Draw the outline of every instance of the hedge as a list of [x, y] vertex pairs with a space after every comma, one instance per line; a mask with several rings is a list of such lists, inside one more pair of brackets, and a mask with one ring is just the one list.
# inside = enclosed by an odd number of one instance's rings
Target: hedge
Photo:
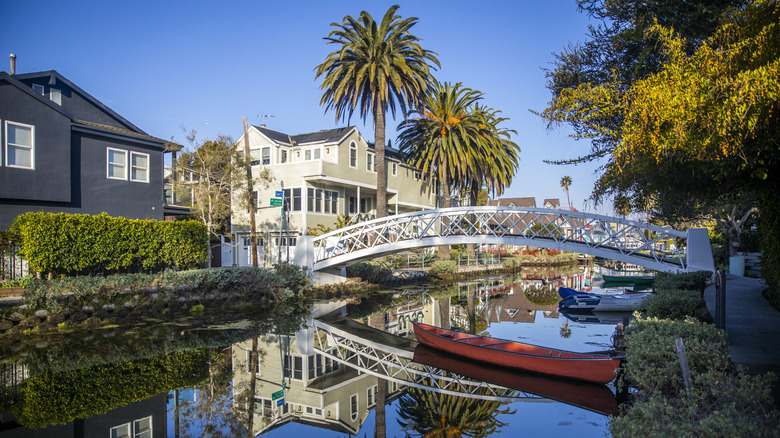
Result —
[[138, 220], [111, 217], [104, 213], [96, 215], [30, 212], [17, 217], [11, 229], [20, 234], [22, 240], [21, 253], [27, 261], [31, 270], [58, 275], [96, 274], [158, 271], [168, 267], [182, 269], [189, 269], [201, 265], [207, 258], [207, 231], [203, 224], [190, 220], [170, 222], [151, 220]]

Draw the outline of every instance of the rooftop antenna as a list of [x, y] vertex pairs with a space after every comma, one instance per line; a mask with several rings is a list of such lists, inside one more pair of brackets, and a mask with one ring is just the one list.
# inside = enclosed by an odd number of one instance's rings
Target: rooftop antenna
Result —
[[[276, 115], [266, 114], [258, 114], [257, 117], [262, 119], [273, 118], [277, 117]], [[260, 127], [264, 128], [266, 127], [264, 123], [261, 123]]]

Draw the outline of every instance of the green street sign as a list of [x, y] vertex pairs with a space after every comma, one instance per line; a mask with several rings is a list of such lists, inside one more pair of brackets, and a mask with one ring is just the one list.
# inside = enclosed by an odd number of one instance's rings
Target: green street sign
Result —
[[282, 198], [271, 198], [270, 201], [270, 205], [273, 206], [281, 206], [283, 205], [283, 201]]
[[272, 400], [284, 399], [284, 390], [279, 390], [281, 391], [274, 392], [272, 395]]

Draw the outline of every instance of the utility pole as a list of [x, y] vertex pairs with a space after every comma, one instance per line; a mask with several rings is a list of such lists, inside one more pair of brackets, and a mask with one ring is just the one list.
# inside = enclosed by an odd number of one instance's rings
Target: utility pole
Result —
[[250, 231], [251, 248], [252, 266], [254, 267], [258, 267], [258, 252], [256, 234], [256, 230], [255, 211], [257, 198], [253, 204], [253, 180], [251, 166], [251, 162], [249, 146], [247, 122], [246, 117], [243, 117], [244, 149], [245, 162], [247, 177], [247, 188], [249, 199]]

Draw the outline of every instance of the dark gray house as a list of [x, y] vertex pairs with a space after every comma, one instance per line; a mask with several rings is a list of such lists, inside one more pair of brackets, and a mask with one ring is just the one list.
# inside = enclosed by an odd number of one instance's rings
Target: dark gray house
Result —
[[163, 163], [164, 141], [147, 134], [54, 70], [39, 73], [17, 74], [0, 73], [0, 127], [0, 229], [6, 229], [18, 214], [34, 211], [98, 214], [104, 211], [110, 215], [138, 219], [163, 219], [166, 214], [163, 196]]

